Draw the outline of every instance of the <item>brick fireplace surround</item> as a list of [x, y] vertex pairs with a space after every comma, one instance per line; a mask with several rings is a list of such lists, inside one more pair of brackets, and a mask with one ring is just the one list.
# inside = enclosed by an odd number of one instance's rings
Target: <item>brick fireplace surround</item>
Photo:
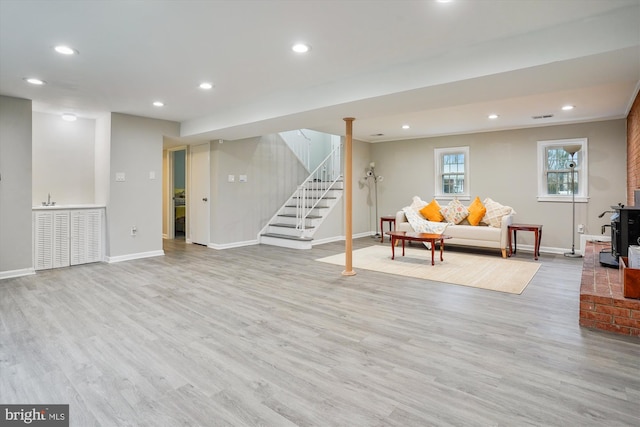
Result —
[[587, 242], [584, 255], [580, 294], [580, 306], [579, 325], [585, 327], [599, 329], [620, 334], [640, 337], [640, 299], [623, 298], [623, 292], [622, 280], [619, 270], [601, 266], [599, 262], [599, 254], [601, 250], [610, 248], [610, 243], [601, 243]]

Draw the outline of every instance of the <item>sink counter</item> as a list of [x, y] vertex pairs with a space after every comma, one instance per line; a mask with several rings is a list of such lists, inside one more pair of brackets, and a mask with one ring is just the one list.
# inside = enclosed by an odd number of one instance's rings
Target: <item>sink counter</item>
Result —
[[57, 205], [46, 206], [42, 205], [32, 206], [32, 211], [41, 210], [63, 210], [84, 209], [90, 209], [105, 208], [105, 205], [89, 204], [61, 205], [55, 204]]

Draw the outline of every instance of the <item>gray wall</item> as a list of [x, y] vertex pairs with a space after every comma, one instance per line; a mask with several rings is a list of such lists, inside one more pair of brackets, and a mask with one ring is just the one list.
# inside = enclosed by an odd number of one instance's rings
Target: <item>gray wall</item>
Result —
[[[110, 259], [126, 256], [162, 253], [162, 169], [163, 136], [176, 137], [179, 133], [179, 123], [114, 113], [111, 115], [110, 172], [110, 188], [107, 209], [107, 254]], [[115, 182], [116, 173], [125, 172], [125, 182]], [[136, 236], [131, 236], [130, 229], [135, 225], [138, 231]], [[154, 179], [150, 178], [150, 173], [156, 174]]]
[[95, 169], [94, 182], [95, 188], [94, 193], [95, 203], [106, 206], [109, 200], [110, 184], [110, 162], [111, 122], [111, 113], [105, 113], [96, 119], [95, 126], [95, 157], [94, 161]]
[[[372, 144], [356, 140], [353, 140], [352, 147], [352, 166], [353, 170], [352, 183], [352, 230], [353, 236], [370, 235], [375, 228], [373, 208], [373, 187], [368, 186], [363, 178], [367, 168], [371, 160], [371, 150]], [[333, 209], [314, 235], [314, 240], [335, 240], [339, 237], [344, 237], [345, 233], [344, 223], [345, 219], [345, 201], [343, 197], [340, 201]], [[344, 162], [344, 153], [342, 158]]]
[[312, 141], [310, 149], [311, 167], [310, 173], [331, 153], [331, 135], [314, 131], [309, 129], [305, 129], [304, 132]]
[[[225, 141], [222, 145], [215, 141], [211, 143], [211, 243], [222, 246], [254, 241], [262, 228], [308, 175], [295, 156], [278, 135], [266, 136], [235, 141]], [[370, 213], [373, 199], [368, 186], [363, 184], [361, 180], [371, 159], [370, 152], [371, 143], [353, 140], [353, 235], [368, 234], [376, 228]], [[315, 240], [333, 240], [344, 237], [344, 199], [334, 207], [329, 216], [314, 235]], [[247, 175], [248, 182], [240, 184], [239, 179], [240, 174]], [[228, 175], [235, 175], [235, 182], [228, 183]]]
[[0, 278], [26, 273], [33, 269], [32, 252], [32, 217], [31, 213], [32, 171], [32, 104], [29, 100], [0, 96], [0, 235]]
[[[601, 219], [596, 216], [618, 202], [624, 203], [626, 192], [626, 119], [608, 121], [451, 136], [379, 143], [372, 144], [371, 151], [376, 164], [376, 171], [385, 177], [378, 187], [380, 202], [379, 214], [395, 212], [410, 203], [413, 196], [418, 195], [428, 201], [432, 199], [434, 192], [434, 148], [463, 146], [470, 146], [470, 188], [472, 197], [478, 196], [482, 199], [489, 197], [516, 210], [515, 222], [543, 224], [542, 247], [554, 251], [563, 251], [571, 248], [571, 224], [572, 218], [571, 203], [561, 202], [537, 202], [537, 141], [584, 137], [588, 138], [589, 156], [589, 203], [576, 203], [576, 224], [586, 224], [585, 234], [599, 236], [601, 225], [608, 223], [608, 215]], [[521, 233], [525, 244], [533, 240], [526, 233]], [[576, 235], [576, 247], [579, 247], [579, 235]]]
[[[284, 142], [277, 134], [234, 141], [225, 141], [222, 145], [215, 141], [211, 143], [211, 242], [215, 245], [223, 245], [233, 243], [255, 241], [261, 229], [291, 195], [295, 189], [308, 175], [304, 168]], [[239, 183], [239, 175], [247, 175], [247, 183]], [[235, 175], [235, 183], [228, 182], [228, 175]]]
[[57, 204], [91, 204], [95, 202], [94, 185], [95, 169], [94, 165], [95, 147], [95, 120], [79, 118], [73, 122], [64, 121], [59, 115], [33, 112], [32, 159], [33, 170], [32, 179], [32, 202], [34, 206], [46, 201], [49, 193]]

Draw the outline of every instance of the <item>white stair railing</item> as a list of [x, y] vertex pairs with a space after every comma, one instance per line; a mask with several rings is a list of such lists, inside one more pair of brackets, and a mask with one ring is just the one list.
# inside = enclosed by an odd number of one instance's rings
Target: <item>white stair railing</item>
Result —
[[281, 132], [280, 135], [287, 145], [299, 160], [305, 167], [307, 171], [310, 171], [311, 163], [311, 145], [312, 139], [307, 136], [302, 129], [294, 131]]
[[337, 145], [331, 152], [298, 188], [294, 197], [296, 197], [296, 229], [304, 231], [306, 226], [306, 220], [313, 210], [334, 185], [342, 177], [341, 166], [341, 146]]

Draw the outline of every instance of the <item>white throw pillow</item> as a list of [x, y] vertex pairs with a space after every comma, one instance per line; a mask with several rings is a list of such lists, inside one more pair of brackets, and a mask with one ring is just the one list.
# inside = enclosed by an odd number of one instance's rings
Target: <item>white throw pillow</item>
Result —
[[490, 226], [500, 228], [501, 226], [501, 222], [503, 217], [510, 214], [516, 214], [512, 207], [501, 205], [500, 203], [496, 202], [489, 198], [486, 198], [483, 203], [486, 208], [486, 212], [484, 218], [483, 216], [482, 222]]
[[410, 207], [417, 212], [419, 212], [422, 208], [428, 204], [428, 202], [423, 201], [419, 196], [415, 196], [412, 198], [412, 202], [410, 206]]

